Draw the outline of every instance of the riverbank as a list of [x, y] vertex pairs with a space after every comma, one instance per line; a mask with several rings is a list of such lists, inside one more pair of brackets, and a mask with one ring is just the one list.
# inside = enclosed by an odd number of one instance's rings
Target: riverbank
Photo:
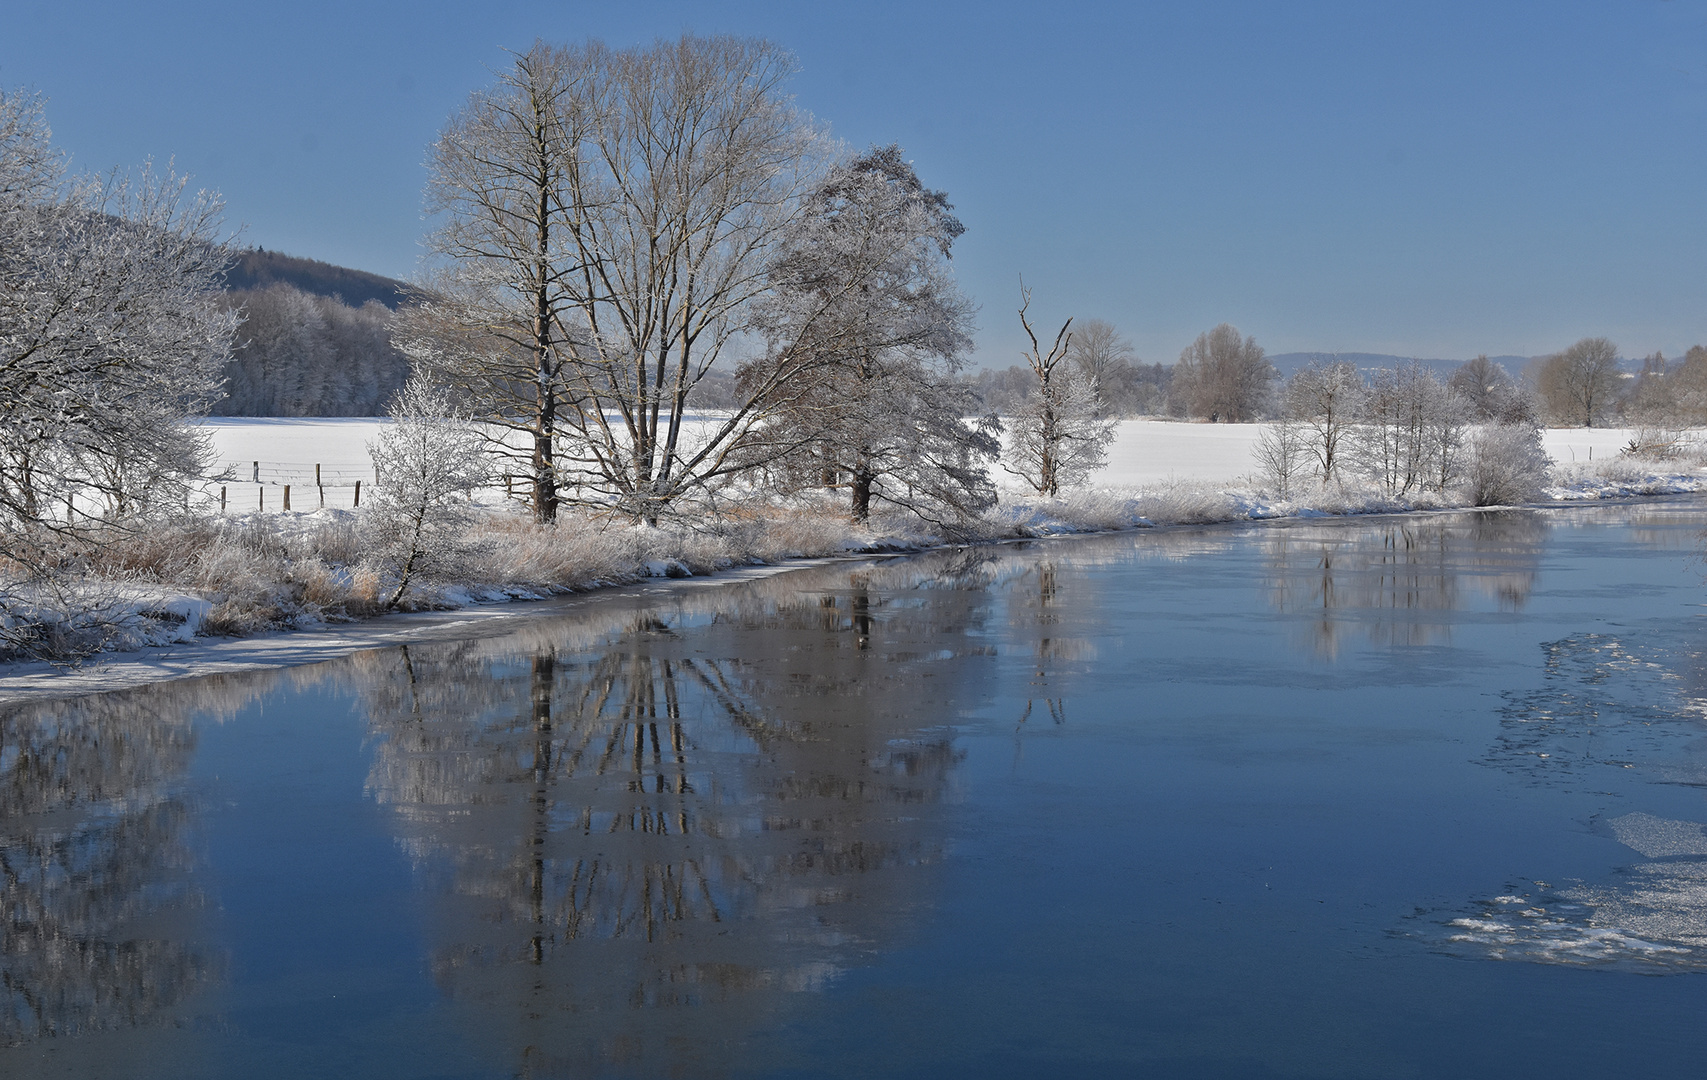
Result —
[[[1187, 526], [1472, 509], [1444, 498], [1394, 499], [1340, 490], [1280, 501], [1253, 491], [1178, 484], [1152, 492], [1083, 491], [1061, 500], [1010, 501], [980, 520], [977, 532], [948, 537], [898, 517], [877, 521], [874, 528], [855, 528], [831, 510], [756, 519], [720, 535], [705, 531], [615, 528], [574, 536], [516, 521], [504, 521], [496, 532], [523, 548], [556, 548], [557, 574], [436, 584], [414, 598], [414, 611], [382, 612], [347, 602], [361, 587], [350, 567], [322, 559], [339, 552], [354, 558], [354, 515], [340, 510], [250, 518], [229, 523], [234, 534], [207, 550], [201, 568], [229, 575], [239, 568], [252, 578], [248, 596], [208, 589], [175, 589], [166, 581], [131, 580], [107, 586], [125, 607], [113, 647], [78, 667], [27, 662], [0, 665], [0, 703], [114, 690], [159, 681], [241, 670], [289, 667], [409, 641], [485, 636], [506, 621], [553, 613], [565, 605], [637, 596], [661, 589], [712, 586], [743, 578], [781, 573], [831, 560], [914, 554], [941, 547]], [[1623, 468], [1579, 469], [1548, 490], [1543, 508], [1693, 494], [1707, 490], [1707, 475], [1644, 471], [1627, 463]], [[262, 528], [274, 530], [275, 552], [254, 538]], [[245, 551], [262, 566], [234, 567], [231, 559]], [[544, 570], [547, 561], [536, 551], [531, 565]], [[248, 621], [232, 629], [236, 610]]]

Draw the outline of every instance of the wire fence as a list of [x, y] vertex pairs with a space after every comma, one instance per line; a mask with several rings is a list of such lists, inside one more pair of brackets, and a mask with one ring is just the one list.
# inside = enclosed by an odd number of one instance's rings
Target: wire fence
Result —
[[[331, 462], [305, 463], [254, 460], [220, 462], [214, 478], [203, 482], [192, 499], [192, 510], [229, 514], [307, 512], [323, 509], [358, 509], [365, 500], [371, 500], [380, 486], [380, 472], [369, 462]], [[525, 500], [531, 492], [530, 480], [507, 472], [474, 493], [481, 500]]]

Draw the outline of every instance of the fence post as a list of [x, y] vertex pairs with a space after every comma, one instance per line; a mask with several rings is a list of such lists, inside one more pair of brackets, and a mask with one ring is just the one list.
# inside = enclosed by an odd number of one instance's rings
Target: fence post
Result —
[[315, 480], [318, 491], [319, 508], [323, 509], [325, 505], [324, 490], [321, 477], [321, 464], [315, 463]]
[[264, 511], [264, 485], [258, 485], [258, 512]]
[[253, 470], [253, 474], [252, 478], [254, 483], [260, 484], [259, 473], [259, 462], [257, 461], [252, 462]]
[[287, 484], [283, 486], [283, 512], [289, 512], [291, 508], [290, 493], [291, 495], [291, 486]]
[[361, 487], [362, 481], [358, 479], [355, 483], [354, 508], [359, 508], [360, 504]]
[[222, 517], [226, 513], [227, 501], [227, 491], [226, 487], [222, 485], [220, 492], [220, 509]]

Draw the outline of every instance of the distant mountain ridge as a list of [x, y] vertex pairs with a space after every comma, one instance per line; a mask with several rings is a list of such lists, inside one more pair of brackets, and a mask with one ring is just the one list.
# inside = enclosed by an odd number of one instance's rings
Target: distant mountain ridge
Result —
[[[1364, 370], [1391, 368], [1413, 361], [1443, 378], [1449, 377], [1465, 360], [1404, 357], [1388, 354], [1375, 354], [1356, 352], [1294, 352], [1267, 356], [1282, 377], [1288, 377], [1301, 368], [1318, 359], [1347, 361]], [[1520, 356], [1502, 355], [1489, 357], [1515, 379], [1532, 358]]]
[[233, 265], [227, 276], [226, 286], [229, 291], [257, 290], [276, 283], [285, 283], [312, 295], [337, 298], [350, 307], [358, 308], [371, 300], [394, 310], [408, 297], [408, 287], [404, 282], [367, 272], [339, 266], [316, 260], [253, 248], [237, 252]]

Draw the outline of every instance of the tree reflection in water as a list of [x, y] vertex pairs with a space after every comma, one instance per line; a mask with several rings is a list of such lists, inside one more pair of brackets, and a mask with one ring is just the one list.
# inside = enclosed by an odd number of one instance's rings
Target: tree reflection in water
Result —
[[666, 601], [639, 607], [596, 648], [552, 638], [549, 626], [496, 652], [477, 644], [411, 647], [366, 656], [370, 719], [378, 740], [369, 790], [396, 813], [400, 835], [423, 877], [434, 882], [431, 970], [483, 1038], [499, 1039], [522, 1075], [552, 1075], [619, 1065], [644, 1072], [717, 1070], [738, 1059], [740, 1040], [788, 1005], [788, 993], [816, 990], [901, 936], [928, 892], [959, 755], [946, 728], [975, 692], [988, 649], [942, 650], [985, 619], [989, 555], [980, 552], [835, 572], [803, 590], [801, 577], [722, 590], [710, 608]]
[[1326, 660], [1338, 656], [1344, 634], [1355, 631], [1376, 644], [1417, 646], [1439, 643], [1448, 637], [1451, 620], [1443, 615], [1463, 606], [1465, 588], [1495, 598], [1503, 610], [1520, 610], [1535, 586], [1548, 527], [1545, 517], [1529, 511], [1492, 511], [1389, 520], [1360, 530], [1341, 523], [1280, 525], [1255, 534], [1266, 555], [1272, 605], [1282, 613], [1313, 617], [1306, 631], [1312, 651]]
[[270, 680], [215, 678], [13, 707], [0, 711], [0, 936], [0, 1044], [15, 1045], [49, 1037], [153, 1024], [219, 977], [224, 955], [197, 942], [205, 899], [196, 885], [195, 811], [182, 789], [196, 741], [190, 719], [198, 708], [231, 711], [263, 690]]

